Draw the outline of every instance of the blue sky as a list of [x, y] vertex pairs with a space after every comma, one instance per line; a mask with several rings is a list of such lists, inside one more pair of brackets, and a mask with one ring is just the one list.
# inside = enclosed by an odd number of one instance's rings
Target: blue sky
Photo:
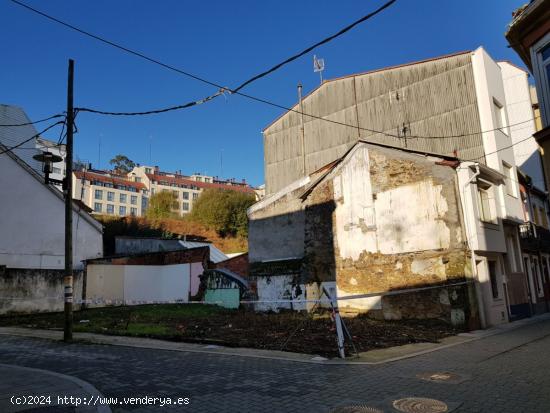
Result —
[[[329, 35], [383, 4], [386, 0], [294, 1], [227, 1], [220, 0], [186, 1], [26, 0], [27, 4], [87, 30], [214, 82], [232, 87]], [[0, 0], [0, 30], [3, 40], [0, 44], [0, 102], [22, 106], [33, 120], [63, 111], [66, 104], [67, 59], [75, 59], [75, 105], [111, 111], [139, 111], [171, 106], [202, 98], [215, 92], [214, 88], [157, 66], [88, 38], [36, 15], [6, 0]], [[121, 153], [142, 164], [149, 164], [149, 146], [153, 163], [168, 171], [196, 172], [248, 180], [255, 185], [263, 183], [263, 147], [261, 130], [282, 111], [238, 96], [228, 96], [190, 109], [148, 117], [106, 117], [85, 113], [79, 114], [77, 121], [79, 132], [75, 137], [75, 152], [78, 157], [106, 169], [109, 158]], [[496, 60], [506, 59], [524, 67], [517, 55], [509, 48], [503, 35], [511, 18], [511, 12], [527, 0], [398, 0], [391, 8], [314, 52], [326, 61], [325, 79], [484, 46]], [[302, 82], [305, 94], [319, 84], [318, 74], [312, 72], [312, 53], [245, 88], [243, 92], [287, 106], [296, 102], [296, 84]], [[47, 137], [57, 138], [54, 132]]]

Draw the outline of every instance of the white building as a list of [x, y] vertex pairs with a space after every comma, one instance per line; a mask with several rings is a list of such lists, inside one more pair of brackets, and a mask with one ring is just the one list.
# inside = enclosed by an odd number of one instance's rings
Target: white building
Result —
[[[40, 137], [36, 139], [36, 148], [41, 152], [49, 152], [62, 158], [62, 160], [58, 162], [52, 164], [52, 170], [49, 176], [50, 178], [55, 179], [61, 181], [65, 178], [66, 174], [66, 165], [65, 161], [66, 157], [66, 144], [57, 144], [56, 142], [50, 141], [44, 138]], [[60, 184], [55, 184], [56, 187], [61, 190], [63, 186]]]
[[[2, 194], [2, 201], [0, 205], [0, 313], [15, 311], [60, 311], [63, 307], [63, 281], [65, 258], [65, 205], [62, 193], [51, 185], [46, 185], [42, 176], [11, 151], [4, 152], [7, 146], [0, 144], [0, 190]], [[83, 260], [101, 257], [103, 252], [102, 225], [85, 212], [75, 203], [73, 207], [73, 242], [74, 294], [77, 299], [82, 295]]]

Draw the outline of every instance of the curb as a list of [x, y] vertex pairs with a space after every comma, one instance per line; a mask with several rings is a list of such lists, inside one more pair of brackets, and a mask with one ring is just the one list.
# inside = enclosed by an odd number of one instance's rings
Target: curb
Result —
[[[437, 344], [432, 348], [415, 351], [405, 354], [374, 361], [361, 361], [330, 359], [308, 354], [279, 352], [294, 356], [290, 357], [283, 354], [277, 355], [275, 350], [263, 350], [244, 348], [239, 348], [240, 351], [230, 351], [228, 347], [166, 341], [154, 339], [122, 336], [113, 336], [90, 333], [75, 333], [74, 337], [92, 344], [111, 345], [162, 350], [236, 357], [244, 357], [323, 365], [378, 365], [397, 361], [422, 355], [489, 337], [541, 322], [550, 319], [550, 313], [541, 315], [501, 325], [485, 330], [479, 330], [448, 337], [442, 340], [452, 340], [454, 342]], [[62, 332], [51, 330], [36, 330], [17, 327], [0, 327], [0, 335], [7, 335], [57, 340], [61, 339]], [[401, 346], [386, 349], [376, 350], [381, 352], [392, 349], [397, 349]], [[421, 345], [427, 343], [415, 343]]]
[[[104, 398], [104, 395], [91, 384], [76, 377], [63, 374], [48, 370], [39, 369], [15, 365], [7, 364], [0, 363], [0, 367], [4, 367], [11, 368], [28, 371], [28, 372], [45, 374], [69, 381], [75, 384], [80, 387], [94, 397], [99, 397]], [[98, 406], [95, 406], [98, 413], [112, 413], [111, 408], [107, 405], [102, 405]], [[89, 406], [85, 406], [81, 407], [76, 407], [75, 411], [78, 412], [84, 409], [84, 407], [91, 407]]]

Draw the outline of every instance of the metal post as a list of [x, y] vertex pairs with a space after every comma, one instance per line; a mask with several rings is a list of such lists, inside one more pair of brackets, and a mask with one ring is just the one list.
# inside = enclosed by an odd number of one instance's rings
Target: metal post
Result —
[[337, 336], [337, 340], [339, 356], [341, 358], [345, 358], [344, 341], [344, 337], [342, 327], [342, 323], [337, 302], [335, 298], [331, 296], [327, 289], [323, 287], [324, 292], [330, 300], [332, 309], [334, 316], [336, 328]]
[[64, 289], [64, 310], [65, 314], [64, 335], [64, 342], [72, 342], [73, 318], [73, 277], [72, 248], [72, 172], [73, 150], [73, 135], [74, 119], [73, 96], [74, 61], [69, 58], [68, 73], [66, 125], [67, 130], [66, 153], [65, 199], [65, 266]]
[[302, 86], [300, 82], [297, 87], [298, 89], [298, 95], [300, 111], [301, 122], [300, 126], [301, 132], [301, 138], [302, 160], [302, 168], [303, 176], [306, 176], [306, 164], [305, 141], [305, 133], [303, 104], [302, 93]]

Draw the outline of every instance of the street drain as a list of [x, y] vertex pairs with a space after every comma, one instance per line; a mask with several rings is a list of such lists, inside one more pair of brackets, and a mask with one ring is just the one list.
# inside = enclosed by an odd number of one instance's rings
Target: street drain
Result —
[[448, 406], [443, 402], [435, 399], [423, 398], [412, 397], [400, 399], [393, 401], [393, 407], [397, 410], [401, 412], [408, 413], [444, 413], [448, 411]]
[[333, 409], [328, 413], [384, 413], [382, 410], [375, 408], [367, 406], [357, 405], [350, 405], [352, 406], [348, 406], [338, 407]]

